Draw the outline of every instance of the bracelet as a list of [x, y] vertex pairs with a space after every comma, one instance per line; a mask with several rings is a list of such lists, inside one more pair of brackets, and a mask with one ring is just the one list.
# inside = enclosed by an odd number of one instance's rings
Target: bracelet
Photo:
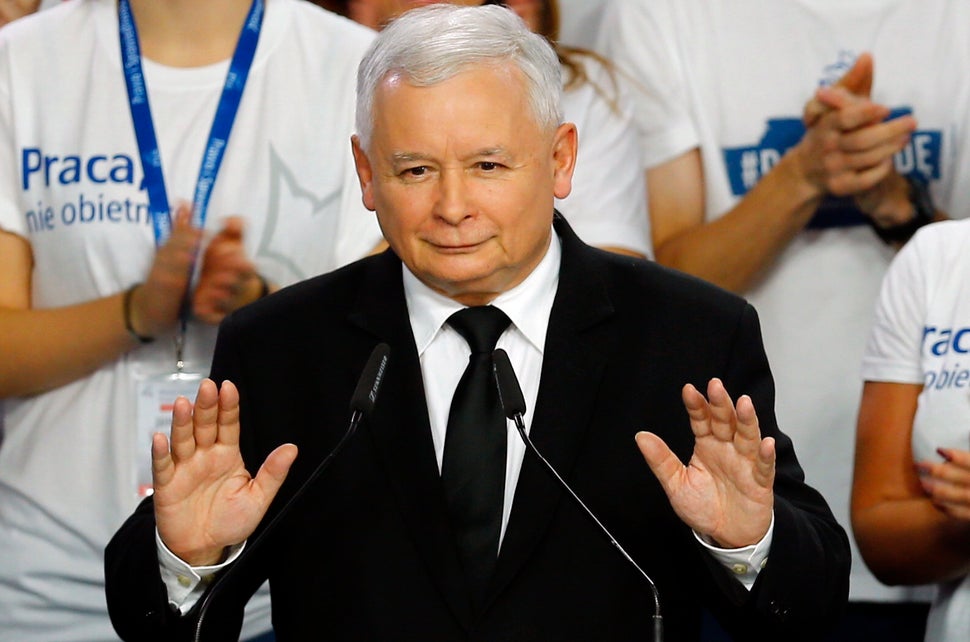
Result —
[[123, 296], [123, 315], [125, 327], [128, 333], [139, 342], [143, 344], [154, 342], [154, 337], [144, 336], [137, 333], [133, 327], [131, 319], [131, 300], [135, 289], [141, 285], [141, 283], [136, 283], [127, 289]]

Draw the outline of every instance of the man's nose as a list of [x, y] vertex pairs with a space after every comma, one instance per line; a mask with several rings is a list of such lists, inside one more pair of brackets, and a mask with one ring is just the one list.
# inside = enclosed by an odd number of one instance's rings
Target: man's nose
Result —
[[466, 217], [468, 208], [467, 189], [463, 173], [459, 168], [443, 170], [440, 177], [436, 206], [436, 215], [451, 224], [457, 224]]

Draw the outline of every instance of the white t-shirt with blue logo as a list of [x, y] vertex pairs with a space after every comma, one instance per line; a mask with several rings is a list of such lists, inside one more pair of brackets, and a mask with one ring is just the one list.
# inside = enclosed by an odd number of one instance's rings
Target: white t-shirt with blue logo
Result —
[[[120, 61], [117, 10], [115, 0], [74, 0], [10, 24], [0, 34], [0, 228], [28, 239], [33, 252], [32, 299], [35, 308], [56, 307], [112, 295], [145, 278], [155, 250], [141, 168]], [[107, 618], [103, 584], [103, 547], [136, 505], [135, 460], [150, 453], [136, 451], [133, 380], [138, 373], [174, 370], [172, 342], [163, 338], [102, 367], [90, 375], [46, 393], [3, 402], [5, 435], [0, 457], [0, 638], [14, 640], [96, 641], [117, 639]], [[226, 214], [244, 216], [247, 251], [267, 278], [284, 285], [332, 269], [367, 254], [381, 239], [373, 214], [364, 210], [350, 152], [356, 64], [373, 38], [372, 32], [300, 0], [267, 0], [261, 38], [212, 197], [206, 227], [215, 231]], [[192, 199], [208, 134], [229, 62], [198, 68], [168, 68], [146, 61], [144, 67], [170, 202]], [[187, 356], [192, 368], [207, 374], [216, 329], [192, 323], [188, 332]], [[263, 598], [257, 628], [268, 628], [268, 602]]]
[[[634, 93], [646, 166], [655, 166], [697, 147], [703, 156], [705, 210], [708, 221], [721, 217], [802, 137], [802, 108], [819, 84], [837, 81], [861, 52], [872, 52], [875, 63], [873, 99], [897, 112], [912, 111], [919, 124], [908, 146], [895, 158], [898, 170], [927, 178], [937, 205], [957, 219], [970, 215], [970, 82], [970, 3], [950, 0], [865, 0], [626, 0], [609, 3], [600, 40], [606, 53], [635, 79], [642, 90]], [[758, 310], [777, 389], [776, 411], [780, 427], [792, 437], [809, 482], [823, 493], [843, 527], [850, 529], [849, 508], [856, 414], [861, 394], [858, 372], [879, 286], [894, 253], [844, 201], [828, 199], [807, 229], [791, 241], [754, 287], [744, 294]], [[913, 588], [882, 586], [862, 564], [852, 564], [850, 599], [880, 601], [913, 599]]]
[[[872, 332], [866, 349], [862, 372], [864, 380], [923, 385], [913, 423], [911, 443], [915, 461], [940, 461], [937, 447], [970, 450], [970, 250], [970, 220], [937, 223], [921, 230], [900, 252], [887, 273], [878, 302]], [[927, 641], [958, 640], [957, 632], [970, 633], [970, 576], [941, 584], [928, 620]]]

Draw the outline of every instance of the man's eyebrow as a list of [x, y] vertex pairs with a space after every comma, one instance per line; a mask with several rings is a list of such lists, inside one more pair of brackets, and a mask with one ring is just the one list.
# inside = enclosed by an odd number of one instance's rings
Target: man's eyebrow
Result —
[[[396, 152], [390, 155], [392, 163], [407, 163], [421, 161], [427, 161], [433, 159], [430, 155], [418, 152]], [[479, 149], [468, 155], [467, 158], [472, 158], [494, 156], [507, 156], [507, 150], [503, 147], [490, 147]]]
[[404, 163], [416, 161], [425, 161], [430, 159], [429, 155], [416, 152], [396, 152], [391, 155], [391, 160], [396, 163]]
[[472, 157], [483, 156], [503, 156], [507, 155], [507, 150], [502, 147], [495, 147], [491, 148], [484, 148], [477, 151], [471, 155]]

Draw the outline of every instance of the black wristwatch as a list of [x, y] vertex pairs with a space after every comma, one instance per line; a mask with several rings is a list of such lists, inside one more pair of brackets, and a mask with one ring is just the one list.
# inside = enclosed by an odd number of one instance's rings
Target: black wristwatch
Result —
[[909, 200], [913, 207], [914, 215], [912, 219], [905, 223], [888, 227], [880, 227], [870, 219], [871, 224], [875, 232], [883, 242], [892, 244], [897, 243], [906, 243], [918, 229], [930, 223], [934, 220], [936, 210], [927, 184], [920, 176], [913, 174], [904, 175], [909, 187]]

